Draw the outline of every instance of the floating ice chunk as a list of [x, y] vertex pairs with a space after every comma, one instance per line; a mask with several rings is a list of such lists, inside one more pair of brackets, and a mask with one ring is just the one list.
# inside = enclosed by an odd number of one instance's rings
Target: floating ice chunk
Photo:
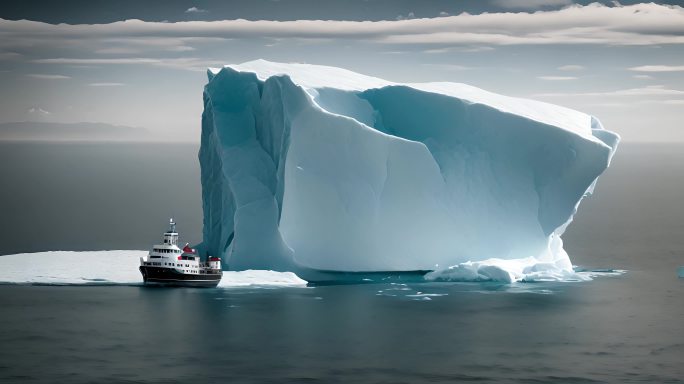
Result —
[[622, 276], [627, 271], [614, 269], [603, 270], [580, 270], [568, 269], [563, 265], [544, 262], [540, 262], [533, 257], [523, 259], [504, 260], [500, 259], [491, 259], [475, 262], [467, 262], [444, 268], [435, 270], [426, 274], [425, 279], [429, 281], [456, 281], [465, 282], [488, 281], [507, 283], [520, 282], [566, 281], [589, 281], [596, 277]]
[[678, 277], [683, 278], [684, 278], [684, 266], [680, 266], [678, 269]]
[[524, 281], [530, 282], [535, 281], [579, 281], [592, 280], [589, 273], [577, 273], [551, 263], [541, 263], [533, 257], [523, 259], [506, 260], [500, 259], [491, 259], [475, 262], [467, 262], [430, 272], [425, 275], [425, 279], [431, 281], [493, 281], [505, 283]]
[[308, 283], [297, 276], [297, 275], [291, 272], [279, 272], [268, 270], [246, 270], [244, 271], [225, 271], [222, 279], [218, 286], [219, 288], [238, 287], [304, 287]]

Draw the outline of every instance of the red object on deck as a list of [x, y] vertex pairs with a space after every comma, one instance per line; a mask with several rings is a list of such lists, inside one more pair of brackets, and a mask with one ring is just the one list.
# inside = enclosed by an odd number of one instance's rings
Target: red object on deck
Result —
[[195, 253], [195, 249], [190, 248], [187, 244], [183, 249], [183, 252], [188, 253]]
[[178, 255], [177, 260], [181, 260], [181, 256], [179, 256]]
[[220, 258], [216, 257], [211, 257], [210, 256], [209, 261], [220, 261]]

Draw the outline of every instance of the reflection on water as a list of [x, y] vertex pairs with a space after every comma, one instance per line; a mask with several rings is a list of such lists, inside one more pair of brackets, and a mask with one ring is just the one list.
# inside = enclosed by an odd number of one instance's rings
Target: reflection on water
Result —
[[680, 359], [684, 350], [681, 297], [684, 287], [678, 280], [648, 281], [652, 276], [637, 272], [580, 283], [386, 283], [289, 288], [173, 289], [126, 286], [93, 287], [23, 286], [0, 286], [0, 344], [7, 347], [0, 349], [0, 379], [19, 380], [86, 382], [97, 381], [208, 382], [223, 381], [252, 382], [450, 382], [469, 379], [486, 382], [631, 381], [676, 382], [681, 376]]

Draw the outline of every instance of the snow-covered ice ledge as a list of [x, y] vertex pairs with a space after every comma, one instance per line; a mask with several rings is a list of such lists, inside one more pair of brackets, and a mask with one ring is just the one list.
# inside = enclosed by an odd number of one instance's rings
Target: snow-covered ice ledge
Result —
[[[204, 221], [202, 251], [221, 256], [228, 270], [269, 269], [294, 272], [308, 280], [326, 279], [324, 271], [357, 272], [431, 270], [481, 262], [488, 259], [519, 261], [502, 263], [511, 280], [530, 273], [550, 273], [561, 277], [572, 273], [572, 265], [560, 238], [584, 196], [590, 194], [599, 175], [608, 167], [620, 137], [604, 129], [596, 118], [564, 107], [494, 94], [465, 84], [447, 83], [398, 84], [338, 68], [303, 64], [283, 64], [261, 60], [210, 70], [205, 92], [200, 155]], [[534, 271], [517, 266], [530, 264], [533, 259]]]
[[[113, 250], [109, 251], [83, 251], [79, 252], [65, 251], [55, 251], [19, 254], [0, 256], [0, 283], [27, 284], [77, 285], [143, 285], [143, 280], [138, 268], [140, 264], [139, 258], [147, 254], [147, 251], [129, 250]], [[225, 272], [218, 288], [265, 287], [305, 287], [308, 283], [291, 272], [278, 272], [266, 270], [249, 270], [238, 272]]]

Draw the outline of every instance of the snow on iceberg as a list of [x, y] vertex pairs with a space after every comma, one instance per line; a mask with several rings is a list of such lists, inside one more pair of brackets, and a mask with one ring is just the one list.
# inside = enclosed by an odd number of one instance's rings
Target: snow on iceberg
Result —
[[[140, 264], [139, 258], [147, 254], [147, 251], [127, 250], [114, 250], [110, 251], [83, 251], [79, 252], [63, 251], [55, 251], [19, 254], [0, 256], [0, 283], [31, 284], [79, 285], [83, 284], [118, 285], [142, 285], [143, 281], [138, 268]], [[238, 272], [225, 272], [218, 288], [258, 287], [302, 287], [308, 283], [291, 272], [278, 272], [266, 270], [250, 270]]]
[[[604, 129], [596, 118], [573, 110], [541, 102], [497, 95], [468, 85], [452, 83], [398, 84], [337, 68], [303, 64], [282, 64], [261, 60], [209, 70], [204, 96], [200, 158], [204, 221], [202, 252], [222, 256], [226, 270], [269, 269], [294, 272], [308, 280], [320, 279], [326, 271], [349, 272], [439, 270], [464, 263], [490, 259], [517, 260], [533, 258], [538, 268], [552, 268], [559, 276], [573, 271], [560, 238], [583, 197], [591, 193], [597, 177], [608, 167], [620, 137]], [[519, 273], [504, 269], [499, 278], [517, 280]]]

